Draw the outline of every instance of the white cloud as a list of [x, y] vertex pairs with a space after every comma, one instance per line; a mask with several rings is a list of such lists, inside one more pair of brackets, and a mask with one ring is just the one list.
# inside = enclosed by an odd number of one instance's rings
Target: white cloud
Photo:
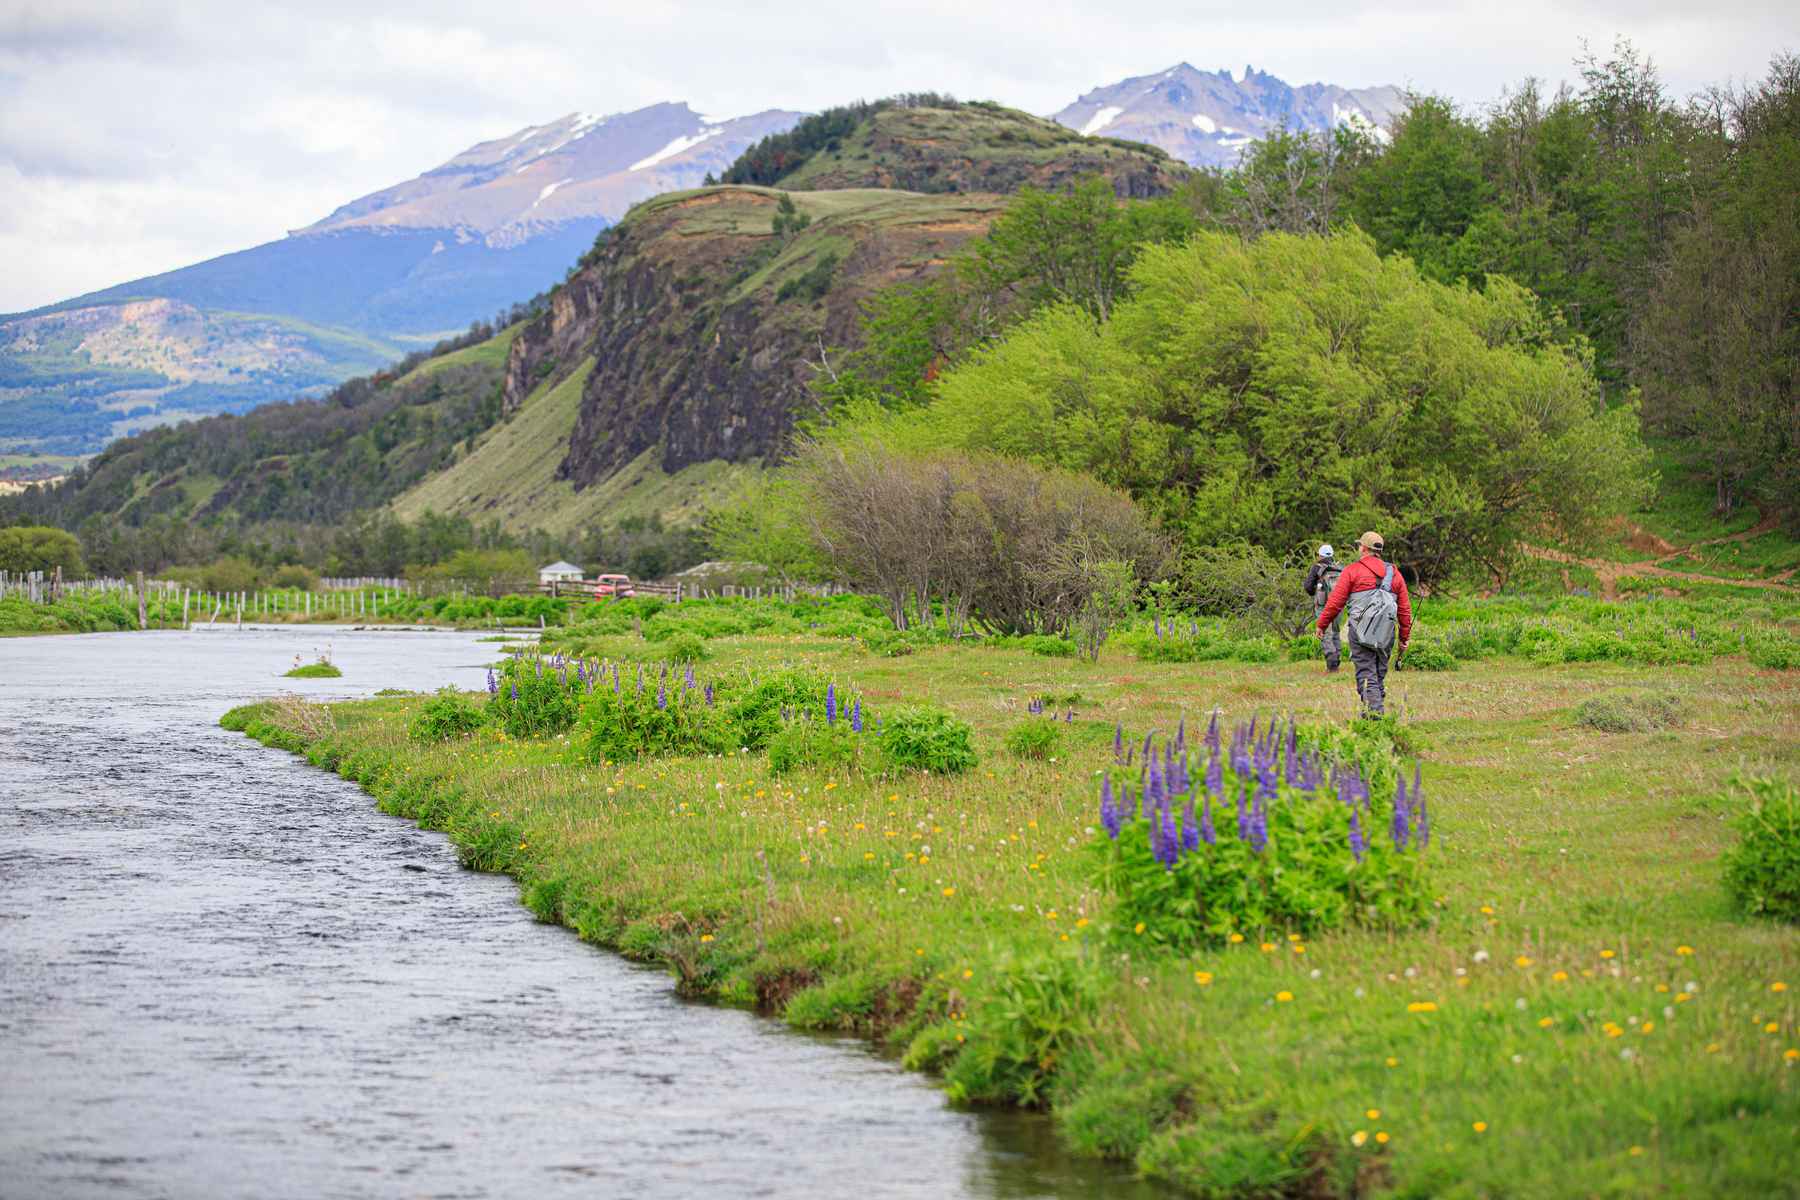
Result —
[[529, 0], [499, 7], [467, 0], [313, 0], [302, 7], [264, 0], [0, 0], [0, 262], [0, 311], [29, 307], [278, 237], [356, 196], [408, 178], [471, 145], [572, 111], [617, 112], [664, 100], [688, 100], [700, 111], [734, 115], [773, 107], [812, 108], [904, 90], [934, 89], [1054, 112], [1088, 89], [1187, 60], [1204, 69], [1259, 67], [1293, 83], [1404, 84], [1481, 105], [1527, 74], [1565, 80], [1583, 37], [1603, 51], [1621, 33], [1654, 58], [1677, 95], [1717, 81], [1761, 76], [1775, 50], [1800, 47], [1800, 27], [1786, 5], [1764, 0], [1724, 0], [1697, 11], [1685, 0], [1523, 0], [1508, 7], [1470, 0], [1389, 0], [1355, 7], [1338, 0], [1296, 0], [1252, 10], [1214, 0], [1175, 6], [1135, 0], [1098, 9], [1086, 0], [1043, 0], [1025, 16], [1017, 4], [940, 0], [863, 0], [853, 21], [821, 20], [816, 6], [793, 0], [569, 3]]

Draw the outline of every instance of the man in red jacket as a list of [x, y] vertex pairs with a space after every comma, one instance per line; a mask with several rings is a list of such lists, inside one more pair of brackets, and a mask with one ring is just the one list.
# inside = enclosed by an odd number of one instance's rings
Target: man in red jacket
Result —
[[[1316, 623], [1321, 635], [1348, 605], [1352, 612], [1346, 628], [1359, 696], [1368, 714], [1381, 715], [1384, 711], [1384, 688], [1391, 650], [1403, 654], [1412, 631], [1412, 615], [1405, 581], [1397, 569], [1383, 561], [1384, 541], [1378, 532], [1365, 532], [1358, 541], [1360, 558], [1342, 571]], [[1373, 596], [1353, 603], [1354, 595], [1382, 588], [1385, 578], [1394, 595], [1397, 646], [1392, 628], [1372, 644], [1365, 644], [1357, 638], [1358, 609], [1376, 600]]]

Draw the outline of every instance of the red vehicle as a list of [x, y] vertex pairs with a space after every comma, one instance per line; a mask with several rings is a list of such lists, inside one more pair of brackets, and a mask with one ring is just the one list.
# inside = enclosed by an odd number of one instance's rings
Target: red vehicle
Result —
[[635, 589], [629, 577], [624, 574], [603, 574], [596, 577], [594, 584], [594, 597], [596, 601], [635, 597]]

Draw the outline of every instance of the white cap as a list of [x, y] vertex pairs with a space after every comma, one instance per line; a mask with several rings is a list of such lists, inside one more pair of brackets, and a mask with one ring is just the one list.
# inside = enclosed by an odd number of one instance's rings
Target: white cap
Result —
[[1329, 543], [1320, 545], [1318, 552], [1319, 557], [1324, 558], [1329, 558], [1333, 557], [1334, 553], [1333, 547]]

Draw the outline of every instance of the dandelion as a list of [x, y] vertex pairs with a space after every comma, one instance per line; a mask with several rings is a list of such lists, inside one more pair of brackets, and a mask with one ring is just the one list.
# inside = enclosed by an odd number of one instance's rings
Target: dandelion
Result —
[[1228, 937], [1228, 942], [1232, 944], [1241, 944], [1245, 939], [1243, 934], [1236, 932], [1232, 932]]
[[1691, 956], [1695, 953], [1692, 947], [1684, 944], [1677, 947], [1675, 953], [1680, 956]]
[[1197, 985], [1202, 986], [1209, 986], [1213, 981], [1214, 977], [1212, 973], [1202, 970], [1196, 970], [1194, 973], [1194, 980]]
[[942, 889], [942, 895], [947, 898], [954, 896], [956, 891], [955, 887], [951, 886]]
[[1276, 993], [1275, 1000], [1282, 1003], [1291, 1002], [1293, 999], [1293, 994], [1289, 991], [1283, 990]]
[[1567, 971], [1558, 970], [1552, 974], [1552, 979], [1557, 982], [1566, 982], [1569, 977]]
[[1487, 1132], [1488, 1126], [1486, 1122], [1477, 1120], [1472, 1123], [1472, 1128], [1475, 1133], [1479, 1134]]
[[1367, 1132], [1363, 1130], [1358, 1130], [1351, 1135], [1351, 1141], [1352, 1145], [1359, 1148], [1365, 1144], [1368, 1138]]
[[1538, 1022], [1538, 1027], [1546, 1029], [1551, 1028], [1555, 1023], [1554, 1018], [1547, 1016], [1542, 1018]]
[[1615, 952], [1610, 949], [1603, 949], [1599, 952], [1599, 956], [1603, 959], [1607, 959], [1609, 960], [1615, 957]]
[[1787, 984], [1781, 981], [1777, 981], [1769, 984], [1769, 990], [1774, 993], [1780, 993], [1787, 991]]
[[1416, 1001], [1408, 1004], [1407, 1009], [1408, 1013], [1432, 1013], [1437, 1011], [1437, 1006], [1435, 1002], [1427, 1001]]
[[1389, 1135], [1385, 1132], [1378, 1131], [1375, 1135], [1375, 1139], [1378, 1144], [1383, 1145], [1387, 1144], [1390, 1139]]
[[1515, 965], [1522, 969], [1532, 967], [1533, 961], [1529, 956], [1521, 955], [1515, 959]]
[[1373, 1108], [1369, 1108], [1365, 1114], [1366, 1118], [1372, 1121], [1379, 1119], [1381, 1113], [1379, 1109]]

